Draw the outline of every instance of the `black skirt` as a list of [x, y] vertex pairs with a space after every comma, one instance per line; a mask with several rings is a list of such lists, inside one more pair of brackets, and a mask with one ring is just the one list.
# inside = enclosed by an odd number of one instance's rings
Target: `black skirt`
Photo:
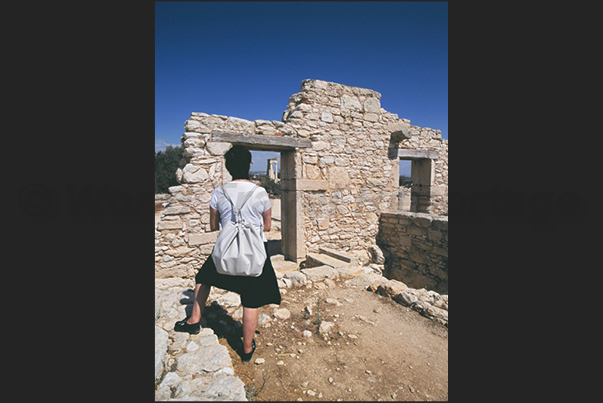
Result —
[[196, 283], [213, 286], [240, 294], [242, 306], [249, 308], [258, 308], [264, 305], [281, 303], [281, 297], [277, 282], [276, 275], [268, 255], [267, 244], [263, 243], [266, 249], [267, 258], [261, 275], [257, 277], [245, 276], [230, 276], [217, 273], [211, 254], [209, 256], [197, 274], [195, 278]]

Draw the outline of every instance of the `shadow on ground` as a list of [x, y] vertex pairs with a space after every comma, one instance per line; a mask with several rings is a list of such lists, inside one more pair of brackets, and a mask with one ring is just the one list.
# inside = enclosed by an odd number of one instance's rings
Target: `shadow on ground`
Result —
[[267, 243], [268, 256], [274, 256], [272, 255], [282, 254], [282, 241], [281, 239], [277, 239], [275, 240], [268, 240]]
[[[230, 315], [227, 310], [220, 306], [216, 301], [214, 301], [205, 307], [202, 314], [202, 327], [206, 328], [211, 328], [216, 336], [219, 338], [224, 338], [233, 350], [240, 356], [243, 354], [242, 329], [242, 322], [234, 319]], [[193, 304], [190, 304], [185, 307], [187, 317], [191, 316]], [[255, 334], [259, 334], [258, 329]]]

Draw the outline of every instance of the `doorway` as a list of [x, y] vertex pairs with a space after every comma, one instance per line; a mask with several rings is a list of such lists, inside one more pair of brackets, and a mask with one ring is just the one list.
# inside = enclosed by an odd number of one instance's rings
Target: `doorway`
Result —
[[303, 148], [310, 148], [312, 144], [310, 139], [285, 136], [247, 134], [213, 131], [212, 136], [212, 141], [243, 145], [251, 151], [276, 152], [280, 154], [281, 216], [281, 251], [286, 261], [293, 261], [298, 263], [305, 259], [305, 237], [303, 229], [303, 212], [301, 208], [301, 190], [298, 190], [298, 180], [302, 178], [301, 171], [301, 158], [296, 149]]
[[274, 151], [264, 151], [252, 150], [252, 164], [250, 170], [250, 179], [256, 184], [265, 188], [269, 196], [272, 210], [271, 218], [272, 220], [271, 230], [265, 233], [267, 240], [268, 256], [282, 254], [282, 228], [281, 205], [280, 167], [281, 157], [280, 152]]

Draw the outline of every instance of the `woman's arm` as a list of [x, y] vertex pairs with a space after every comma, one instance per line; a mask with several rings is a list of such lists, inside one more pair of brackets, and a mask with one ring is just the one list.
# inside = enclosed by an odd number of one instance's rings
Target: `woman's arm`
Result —
[[210, 207], [210, 231], [215, 231], [219, 230], [220, 216], [220, 212]]
[[271, 213], [272, 209], [271, 208], [266, 211], [262, 213], [263, 219], [263, 227], [264, 225], [263, 231], [265, 232], [269, 232], [271, 229]]

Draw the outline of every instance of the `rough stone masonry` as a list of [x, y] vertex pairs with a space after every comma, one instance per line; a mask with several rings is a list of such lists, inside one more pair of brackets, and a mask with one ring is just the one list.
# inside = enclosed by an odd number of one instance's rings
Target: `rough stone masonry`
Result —
[[[382, 214], [398, 211], [399, 159], [412, 160], [411, 212], [435, 216], [446, 216], [448, 212], [448, 141], [441, 138], [440, 131], [411, 125], [409, 121], [380, 107], [381, 94], [372, 90], [318, 80], [304, 80], [299, 93], [291, 95], [281, 121], [256, 120], [252, 121], [232, 117], [193, 112], [184, 125], [185, 132], [182, 137], [184, 158], [176, 174], [180, 185], [170, 188], [169, 204], [156, 227], [155, 269], [157, 278], [192, 278], [210, 253], [218, 233], [209, 231], [209, 201], [214, 188], [231, 180], [224, 164], [224, 153], [234, 144], [243, 144], [254, 150], [273, 150], [281, 152], [281, 169], [283, 230], [283, 248], [286, 259], [300, 262], [308, 252], [317, 252], [320, 246], [347, 252], [365, 264], [376, 258], [372, 252], [377, 244], [380, 224], [392, 222], [391, 218], [383, 219]], [[393, 273], [407, 273], [423, 265], [437, 275], [434, 285], [439, 283], [445, 269], [447, 283], [447, 240], [432, 227], [419, 236], [405, 238], [411, 245], [396, 246], [404, 256], [390, 261], [385, 268]], [[387, 242], [380, 245], [387, 256], [392, 256], [386, 248], [394, 242], [387, 231]], [[436, 260], [445, 254], [431, 244], [439, 235], [437, 248], [445, 248], [446, 264]], [[428, 262], [414, 255], [423, 251], [431, 252]], [[398, 271], [391, 264], [404, 264]]]

